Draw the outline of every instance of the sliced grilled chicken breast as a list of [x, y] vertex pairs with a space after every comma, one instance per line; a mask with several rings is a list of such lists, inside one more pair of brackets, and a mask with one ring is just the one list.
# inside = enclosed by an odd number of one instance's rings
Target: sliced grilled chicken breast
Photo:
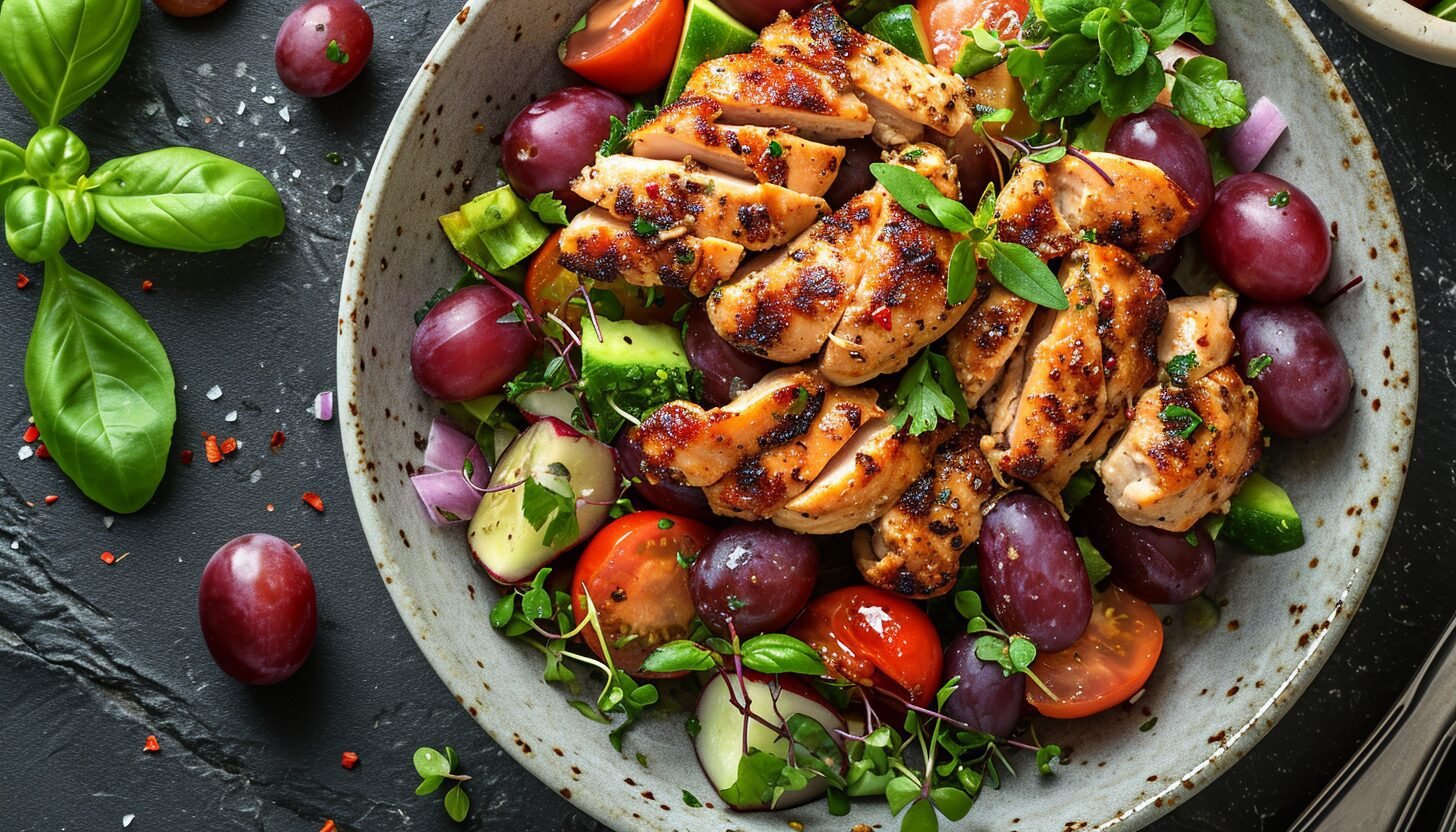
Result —
[[864, 253], [877, 232], [887, 204], [894, 201], [879, 187], [856, 197], [811, 228], [784, 251], [756, 258], [743, 266], [735, 278], [708, 296], [706, 308], [712, 324], [721, 336], [740, 350], [785, 363], [805, 360], [817, 353], [849, 304], [862, 275]]
[[563, 231], [559, 245], [561, 266], [583, 278], [606, 282], [620, 279], [637, 286], [663, 285], [686, 290], [697, 296], [705, 295], [735, 272], [744, 254], [744, 246], [726, 240], [680, 236], [666, 241], [659, 236], [644, 237], [635, 233], [629, 225], [594, 205], [575, 217]]
[[786, 367], [767, 375], [724, 407], [707, 410], [691, 402], [676, 401], [659, 408], [633, 430], [633, 437], [643, 450], [643, 472], [654, 481], [669, 479], [691, 486], [708, 486], [719, 481], [744, 459], [796, 440], [813, 425], [829, 387], [817, 372]]
[[972, 425], [954, 432], [936, 447], [930, 467], [911, 483], [892, 507], [869, 527], [857, 530], [853, 544], [856, 565], [867, 583], [912, 598], [928, 598], [944, 594], [956, 584], [962, 552], [978, 538], [982, 520], [981, 506], [991, 495], [996, 485], [992, 470], [978, 448], [985, 427]]
[[765, 52], [802, 61], [854, 88], [873, 110], [879, 110], [902, 122], [923, 125], [945, 135], [954, 135], [973, 121], [972, 92], [965, 80], [949, 71], [915, 60], [887, 43], [855, 29], [825, 2], [793, 18], [782, 12], [778, 21], [763, 29], [757, 46]]
[[1112, 179], [1111, 183], [1085, 161], [1070, 154], [1048, 166], [1023, 160], [997, 199], [998, 238], [1026, 246], [1046, 260], [1065, 255], [1089, 236], [1101, 243], [1116, 245], [1143, 259], [1167, 251], [1184, 232], [1194, 203], [1178, 184], [1151, 163], [1107, 153], [1092, 152], [1085, 155]]
[[776, 185], [750, 182], [710, 171], [701, 164], [649, 159], [624, 155], [599, 156], [573, 183], [574, 192], [628, 223], [640, 218], [651, 222], [663, 236], [678, 233], [729, 240], [756, 252], [784, 245], [830, 211], [826, 203], [818, 197], [804, 195]]
[[877, 404], [875, 390], [831, 387], [821, 401], [811, 402], [808, 407], [816, 411], [808, 430], [787, 443], [744, 459], [723, 478], [704, 490], [709, 504], [716, 514], [744, 519], [762, 519], [769, 516], [786, 502], [802, 493], [835, 455], [865, 422], [884, 416], [884, 412]]
[[[1255, 391], [1247, 386], [1233, 367], [1225, 365], [1183, 387], [1162, 384], [1143, 393], [1128, 428], [1098, 466], [1108, 499], [1121, 516], [1133, 523], [1182, 533], [1226, 503], [1258, 461], [1262, 448]], [[1185, 408], [1202, 420], [1187, 438], [1182, 438], [1191, 422], [1168, 408]]]
[[914, 436], [896, 429], [886, 419], [876, 419], [865, 424], [825, 467], [809, 488], [779, 509], [771, 519], [777, 525], [804, 533], [831, 534], [847, 531], [874, 519], [888, 510], [904, 491], [924, 470], [935, 446], [950, 430], [944, 428]]
[[822, 196], [834, 182], [845, 153], [845, 148], [810, 141], [779, 127], [719, 125], [722, 106], [705, 98], [693, 96], [681, 98], [631, 135], [633, 155], [652, 159], [681, 161], [688, 158], [730, 175], [787, 188], [811, 196]]
[[730, 123], [792, 128], [802, 137], [822, 141], [838, 141], [867, 136], [875, 124], [865, 104], [834, 78], [801, 62], [769, 54], [757, 48], [748, 53], [730, 55], [705, 62], [694, 71], [685, 88], [685, 94], [707, 98], [722, 107], [723, 120]]
[[1070, 308], [1062, 311], [1043, 309], [1037, 313], [1024, 349], [1021, 373], [1012, 373], [1010, 366], [999, 382], [1003, 392], [996, 397], [1004, 404], [993, 414], [992, 433], [982, 440], [982, 450], [999, 471], [1024, 481], [1032, 481], [1058, 463], [1067, 454], [1085, 442], [1101, 421], [1106, 407], [1106, 389], [1094, 286], [1090, 275], [1071, 257], [1063, 263], [1060, 277]]
[[1167, 321], [1158, 344], [1158, 360], [1165, 365], [1177, 356], [1194, 355], [1194, 362], [1188, 369], [1188, 380], [1195, 380], [1228, 363], [1232, 358], [1236, 345], [1230, 322], [1236, 308], [1237, 298], [1231, 295], [1200, 295], [1174, 299], [1168, 302]]
[[[949, 260], [959, 236], [922, 222], [893, 200], [886, 200], [884, 217], [877, 235], [863, 255], [864, 270], [853, 297], [826, 344], [819, 366], [827, 378], [837, 384], [854, 385], [904, 368], [922, 348], [939, 338], [965, 315], [970, 303], [948, 306], [946, 284]], [[959, 198], [958, 172], [939, 147], [916, 144], [907, 163], [903, 153], [890, 158], [928, 177], [946, 197]]]
[[976, 291], [963, 318], [948, 333], [945, 346], [948, 359], [954, 368], [963, 393], [969, 405], [975, 407], [1001, 376], [1026, 331], [1037, 308], [1035, 304], [1021, 298], [994, 281], [985, 271], [978, 275]]

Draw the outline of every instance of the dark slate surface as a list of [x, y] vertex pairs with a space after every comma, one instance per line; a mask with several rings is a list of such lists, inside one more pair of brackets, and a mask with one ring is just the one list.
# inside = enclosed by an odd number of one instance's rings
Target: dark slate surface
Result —
[[[335, 423], [318, 423], [306, 412], [314, 393], [334, 385], [334, 325], [342, 256], [369, 165], [398, 98], [459, 0], [374, 0], [378, 40], [372, 64], [352, 90], [325, 102], [302, 101], [278, 88], [271, 61], [272, 36], [293, 0], [236, 0], [214, 16], [187, 22], [164, 17], [148, 3], [128, 61], [101, 97], [69, 121], [99, 160], [168, 143], [188, 144], [234, 156], [270, 174], [289, 209], [289, 229], [281, 240], [235, 253], [198, 257], [134, 250], [99, 233], [71, 259], [137, 304], [159, 333], [177, 368], [180, 416], [174, 450], [198, 449], [198, 462], [173, 467], [151, 507], [111, 524], [46, 461], [17, 459], [28, 411], [21, 384], [23, 348], [40, 291], [10, 289], [15, 273], [40, 273], [0, 254], [0, 386], [0, 435], [0, 540], [0, 831], [117, 829], [132, 814], [131, 830], [316, 830], [330, 817], [346, 830], [453, 829], [436, 799], [415, 798], [410, 753], [420, 744], [453, 744], [474, 776], [472, 829], [587, 830], [597, 826], [507, 758], [455, 703], [416, 651], [373, 568], [353, 513]], [[1367, 600], [1330, 664], [1286, 720], [1239, 766], [1153, 828], [1157, 830], [1281, 830], [1334, 772], [1393, 700], [1447, 617], [1456, 580], [1449, 495], [1456, 478], [1446, 414], [1456, 400], [1450, 320], [1456, 312], [1456, 174], [1456, 73], [1407, 58], [1365, 40], [1312, 0], [1298, 4], [1349, 83], [1373, 132], [1401, 204], [1421, 306], [1424, 402], [1400, 523]], [[272, 689], [244, 689], [214, 668], [196, 627], [195, 587], [208, 555], [233, 535], [263, 530], [300, 543], [319, 587], [320, 631], [314, 655], [296, 679]], [[238, 436], [243, 448], [222, 466], [201, 462], [200, 432]], [[29, 121], [12, 96], [0, 93], [0, 134], [24, 143]], [[320, 516], [298, 500], [305, 490], [321, 492], [329, 510]], [[281, 454], [266, 449], [276, 428], [289, 435]], [[104, 549], [130, 556], [110, 568], [97, 558]], [[362, 757], [352, 772], [337, 763], [344, 749]], [[161, 754], [142, 753], [147, 734], [160, 737]], [[324, 161], [331, 150], [345, 157], [343, 167]]]

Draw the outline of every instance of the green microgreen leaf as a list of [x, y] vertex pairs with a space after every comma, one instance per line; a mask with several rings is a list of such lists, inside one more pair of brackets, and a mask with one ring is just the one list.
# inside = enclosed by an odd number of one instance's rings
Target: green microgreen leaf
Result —
[[414, 752], [413, 763], [416, 771], [422, 778], [435, 777], [443, 777], [451, 773], [451, 767], [444, 754], [430, 747], [421, 747]]
[[997, 240], [989, 240], [981, 245], [988, 249], [988, 269], [1003, 287], [1022, 298], [1042, 306], [1058, 310], [1069, 309], [1069, 302], [1056, 277], [1041, 259], [1024, 246]]
[[444, 795], [444, 807], [450, 818], [456, 822], [463, 822], [469, 813], [470, 799], [463, 789], [463, 785], [458, 783]]
[[552, 192], [544, 192], [533, 197], [529, 204], [530, 210], [538, 216], [545, 223], [565, 226], [569, 223], [564, 202], [556, 198]]
[[1171, 96], [1171, 102], [1175, 110], [1186, 119], [1205, 126], [1219, 128], [1232, 126], [1245, 120], [1248, 116], [1246, 97], [1241, 84], [1228, 78], [1228, 67], [1223, 61], [1207, 56], [1198, 56], [1179, 63]]
[[1257, 379], [1273, 362], [1272, 357], [1267, 354], [1262, 354], [1250, 360], [1246, 368], [1245, 374], [1248, 379]]
[[742, 644], [742, 663], [751, 669], [770, 674], [791, 673], [817, 676], [826, 674], [826, 670], [818, 651], [801, 640], [784, 634], [770, 633], [750, 638]]
[[1166, 432], [1170, 435], [1177, 436], [1185, 440], [1189, 439], [1204, 422], [1196, 411], [1180, 405], [1168, 405], [1159, 414], [1159, 418], [1166, 426]]
[[642, 670], [657, 673], [669, 673], [683, 671], [698, 671], [709, 670], [716, 666], [718, 659], [715, 653], [703, 646], [687, 640], [676, 640], [664, 644], [651, 652], [642, 663]]
[[1173, 383], [1178, 386], [1187, 386], [1189, 375], [1198, 365], [1198, 357], [1195, 351], [1176, 355], [1167, 362], [1165, 369]]

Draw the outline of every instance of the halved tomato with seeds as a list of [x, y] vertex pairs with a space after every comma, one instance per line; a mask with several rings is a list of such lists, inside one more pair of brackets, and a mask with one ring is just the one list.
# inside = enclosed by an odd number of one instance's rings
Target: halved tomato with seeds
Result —
[[1093, 615], [1084, 632], [1071, 646], [1058, 652], [1039, 655], [1030, 667], [1057, 698], [1050, 697], [1035, 685], [1027, 685], [1026, 700], [1044, 716], [1065, 719], [1085, 717], [1109, 709], [1127, 700], [1143, 688], [1157, 663], [1163, 644], [1163, 626], [1157, 614], [1150, 605], [1113, 584], [1095, 599]]

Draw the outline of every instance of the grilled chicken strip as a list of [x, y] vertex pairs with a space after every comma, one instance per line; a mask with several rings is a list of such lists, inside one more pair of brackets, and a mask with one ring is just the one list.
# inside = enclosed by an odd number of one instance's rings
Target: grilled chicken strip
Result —
[[798, 193], [776, 185], [750, 182], [710, 171], [701, 164], [656, 160], [624, 155], [601, 156], [572, 183], [574, 192], [624, 221], [649, 220], [660, 233], [671, 233], [681, 226], [689, 235], [727, 239], [755, 252], [777, 247], [794, 238], [830, 210], [821, 198]]
[[[763, 30], [757, 47], [768, 53], [801, 61], [854, 88], [869, 106], [871, 113], [894, 125], [903, 134], [909, 125], [923, 125], [949, 137], [958, 133], [973, 120], [972, 93], [965, 80], [947, 70], [915, 60], [885, 42], [854, 29], [829, 3], [822, 3], [796, 17], [781, 13], [778, 21]], [[915, 140], [919, 135], [906, 135], [906, 139]]]
[[824, 468], [807, 490], [785, 504], [771, 518], [776, 525], [803, 533], [830, 534], [848, 531], [873, 520], [889, 509], [905, 490], [925, 470], [935, 446], [950, 430], [942, 428], [915, 436], [893, 427], [887, 419], [875, 419], [864, 425]]
[[784, 363], [803, 361], [817, 353], [851, 301], [862, 275], [863, 255], [878, 230], [887, 205], [893, 201], [880, 187], [855, 197], [800, 237], [787, 250], [757, 258], [744, 265], [734, 280], [720, 287], [707, 298], [706, 309], [716, 332], [738, 349]]
[[1179, 356], [1194, 355], [1194, 362], [1189, 368], [1187, 374], [1189, 380], [1195, 380], [1230, 362], [1236, 346], [1230, 322], [1236, 308], [1237, 298], [1231, 295], [1203, 295], [1178, 298], [1168, 302], [1167, 322], [1158, 344], [1158, 359], [1164, 366]]
[[853, 544], [856, 565], [867, 583], [912, 598], [928, 598], [944, 594], [954, 586], [958, 575], [961, 553], [978, 538], [982, 520], [981, 505], [991, 496], [995, 485], [992, 469], [977, 447], [985, 427], [973, 425], [956, 431], [937, 446], [930, 467], [908, 486], [892, 508], [867, 528], [857, 529]]
[[998, 238], [1028, 247], [1045, 260], [1063, 256], [1089, 237], [1100, 243], [1116, 245], [1143, 259], [1169, 250], [1186, 228], [1194, 203], [1178, 184], [1151, 163], [1107, 153], [1093, 152], [1085, 154], [1113, 180], [1111, 184], [1088, 163], [1070, 154], [1047, 166], [1023, 160], [997, 199]]
[[769, 517], [786, 502], [802, 493], [835, 455], [866, 422], [883, 416], [884, 412], [878, 405], [875, 391], [862, 388], [844, 388], [830, 387], [822, 399], [807, 403], [805, 415], [809, 415], [809, 408], [816, 410], [806, 431], [789, 442], [744, 459], [722, 479], [704, 489], [709, 505], [716, 514], [752, 520]]
[[954, 368], [964, 396], [971, 407], [975, 407], [1000, 378], [1025, 334], [1037, 306], [1004, 288], [983, 271], [978, 275], [976, 290], [965, 316], [946, 336], [946, 355]]
[[[1256, 394], [1230, 365], [1225, 365], [1184, 387], [1161, 385], [1148, 390], [1139, 400], [1130, 426], [1098, 466], [1108, 499], [1121, 516], [1133, 523], [1182, 533], [1227, 502], [1257, 462], [1262, 450]], [[1168, 408], [1186, 408], [1202, 420], [1186, 440], [1182, 435], [1193, 421]]]
[[[940, 337], [966, 314], [970, 303], [948, 306], [946, 287], [948, 263], [959, 236], [924, 223], [893, 200], [886, 200], [879, 232], [863, 255], [864, 271], [850, 303], [832, 333], [820, 361], [820, 369], [831, 382], [844, 385], [861, 384], [880, 375], [901, 370], [924, 347]], [[958, 171], [939, 147], [916, 144], [908, 162], [904, 153], [890, 159], [925, 175], [948, 198], [959, 199]]]
[[1037, 313], [1018, 362], [1012, 359], [993, 398], [991, 434], [982, 439], [982, 450], [997, 470], [1023, 481], [1033, 481], [1057, 464], [1065, 455], [1082, 445], [1103, 419], [1107, 399], [1094, 279], [1074, 256], [1063, 263], [1060, 278], [1070, 306], [1066, 311], [1043, 309]]
[[769, 54], [758, 47], [748, 53], [730, 55], [705, 62], [694, 71], [685, 88], [685, 94], [712, 100], [722, 108], [722, 119], [730, 123], [792, 128], [803, 137], [820, 141], [839, 141], [866, 136], [872, 131], [874, 120], [865, 104], [834, 78], [801, 62]]
[[689, 158], [730, 175], [787, 188], [811, 196], [822, 196], [834, 182], [845, 154], [845, 148], [813, 142], [776, 127], [719, 125], [722, 107], [706, 98], [691, 96], [681, 98], [631, 135], [633, 156], [678, 162]]
[[644, 237], [635, 233], [630, 226], [594, 205], [575, 217], [563, 231], [559, 245], [561, 266], [583, 278], [604, 282], [620, 279], [637, 286], [663, 285], [686, 290], [697, 296], [706, 294], [733, 274], [745, 254], [743, 246], [726, 240], [680, 236], [666, 241], [659, 236]]
[[644, 474], [654, 481], [669, 479], [691, 486], [709, 486], [723, 478], [746, 458], [797, 440], [813, 425], [829, 389], [818, 372], [786, 367], [769, 374], [724, 407], [707, 410], [689, 401], [674, 401], [658, 409], [633, 430], [632, 438], [642, 449]]

